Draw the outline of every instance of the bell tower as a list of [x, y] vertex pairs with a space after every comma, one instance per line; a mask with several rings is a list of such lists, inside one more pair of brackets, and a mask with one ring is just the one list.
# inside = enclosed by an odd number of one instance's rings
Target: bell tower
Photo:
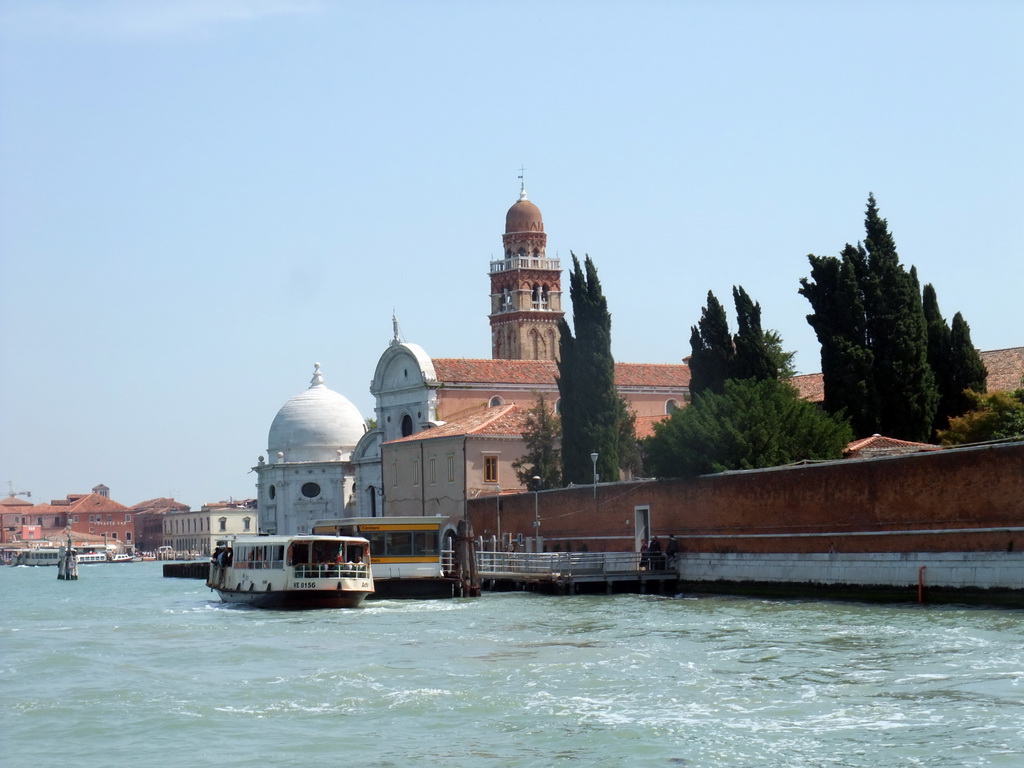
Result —
[[558, 259], [546, 257], [546, 236], [540, 209], [528, 200], [523, 180], [519, 198], [508, 210], [503, 238], [503, 258], [490, 262], [491, 311], [489, 316], [492, 335], [492, 359], [556, 361], [558, 357], [558, 322], [563, 317], [560, 280], [561, 272]]

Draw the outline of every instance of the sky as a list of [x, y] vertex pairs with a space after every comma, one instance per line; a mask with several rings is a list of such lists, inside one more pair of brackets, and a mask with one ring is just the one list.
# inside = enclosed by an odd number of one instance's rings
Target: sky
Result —
[[591, 256], [612, 314], [613, 355], [622, 362], [676, 363], [689, 354], [689, 336], [710, 291], [726, 306], [735, 331], [731, 292], [739, 284], [761, 305], [763, 325], [779, 332], [802, 373], [820, 371], [819, 345], [805, 318], [811, 306], [797, 293], [811, 254], [832, 255], [863, 238], [866, 200], [873, 192], [904, 263], [936, 288], [943, 315], [965, 314], [976, 347], [991, 350], [1024, 345], [1020, 305], [1024, 274], [1024, 3], [1008, 2], [646, 2], [332, 2], [313, 0], [3, 0], [0, 17], [0, 492], [30, 492], [38, 504], [105, 484], [123, 505], [168, 495], [191, 505], [255, 496], [255, 466], [278, 408], [306, 388], [318, 361], [329, 386], [372, 417], [371, 379], [397, 316], [403, 338], [435, 357], [490, 357], [488, 261], [500, 256], [505, 211], [518, 199], [520, 174], [544, 218], [549, 257]]

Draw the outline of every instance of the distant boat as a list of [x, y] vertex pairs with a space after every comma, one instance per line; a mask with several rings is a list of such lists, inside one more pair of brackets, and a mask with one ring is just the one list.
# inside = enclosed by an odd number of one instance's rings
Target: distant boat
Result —
[[14, 561], [13, 565], [38, 566], [58, 566], [61, 552], [60, 548], [41, 547], [39, 548], [29, 549], [19, 553]]
[[369, 560], [369, 541], [359, 537], [299, 535], [295, 536], [259, 536], [225, 539], [218, 548], [210, 565], [207, 586], [216, 591], [223, 602], [243, 604], [261, 608], [357, 608], [374, 589]]

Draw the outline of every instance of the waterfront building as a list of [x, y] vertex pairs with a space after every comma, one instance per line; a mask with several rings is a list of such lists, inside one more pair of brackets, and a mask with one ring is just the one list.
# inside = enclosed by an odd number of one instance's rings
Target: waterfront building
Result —
[[156, 552], [158, 548], [165, 545], [163, 537], [164, 530], [163, 519], [165, 514], [172, 511], [182, 512], [190, 509], [189, 505], [177, 501], [172, 498], [161, 497], [141, 502], [130, 507], [130, 512], [133, 516], [135, 523], [136, 549], [145, 552]]
[[178, 554], [210, 555], [216, 547], [216, 541], [230, 535], [251, 535], [257, 533], [258, 522], [255, 499], [228, 501], [205, 504], [198, 512], [187, 509], [167, 511], [163, 516], [163, 534], [164, 546], [169, 546]]

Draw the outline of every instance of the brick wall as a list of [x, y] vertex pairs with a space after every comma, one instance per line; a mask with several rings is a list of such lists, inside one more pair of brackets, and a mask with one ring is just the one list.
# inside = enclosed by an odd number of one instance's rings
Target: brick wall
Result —
[[[532, 536], [536, 502], [542, 536], [548, 549], [604, 551], [628, 550], [634, 547], [635, 506], [649, 506], [652, 532], [663, 539], [673, 532], [686, 552], [842, 552], [979, 551], [1024, 551], [1024, 442], [889, 457], [843, 461], [789, 468], [728, 473], [687, 480], [634, 481], [599, 485], [595, 499], [592, 486], [503, 497], [500, 524], [503, 532]], [[476, 535], [496, 533], [494, 497], [469, 501], [467, 508]]]

